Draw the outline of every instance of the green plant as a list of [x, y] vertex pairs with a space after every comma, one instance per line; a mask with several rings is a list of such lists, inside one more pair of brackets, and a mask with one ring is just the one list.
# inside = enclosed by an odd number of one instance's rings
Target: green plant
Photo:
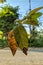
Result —
[[1, 7], [2, 9], [0, 11], [0, 30], [2, 30], [5, 34], [9, 34], [7, 33], [13, 28], [15, 24], [15, 20], [19, 18], [18, 7], [18, 6], [14, 8], [14, 7], [7, 5], [3, 7]]

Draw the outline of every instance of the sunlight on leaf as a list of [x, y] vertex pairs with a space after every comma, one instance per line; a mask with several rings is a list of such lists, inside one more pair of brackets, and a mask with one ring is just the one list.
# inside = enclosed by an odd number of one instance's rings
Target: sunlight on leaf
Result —
[[29, 16], [35, 13], [41, 9], [43, 9], [43, 6], [41, 7], [36, 8], [29, 12]]

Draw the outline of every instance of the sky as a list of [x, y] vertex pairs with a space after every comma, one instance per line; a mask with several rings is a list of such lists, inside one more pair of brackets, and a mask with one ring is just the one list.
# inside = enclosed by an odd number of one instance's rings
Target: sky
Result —
[[[6, 0], [8, 1], [3, 4], [0, 3], [0, 7], [6, 5], [4, 4], [8, 4], [14, 7], [19, 6], [19, 10], [20, 18], [22, 18], [26, 15], [29, 10], [29, 0]], [[32, 10], [38, 7], [43, 6], [43, 0], [31, 0], [31, 10]], [[39, 21], [43, 22], [43, 16], [41, 16]], [[43, 23], [41, 27], [40, 25], [40, 28], [43, 28]], [[43, 14], [43, 9], [41, 10], [40, 10]]]

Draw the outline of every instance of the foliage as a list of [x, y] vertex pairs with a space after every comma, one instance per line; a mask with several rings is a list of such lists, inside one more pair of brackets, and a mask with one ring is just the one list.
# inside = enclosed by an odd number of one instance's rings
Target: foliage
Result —
[[41, 12], [36, 12], [38, 13], [34, 13], [34, 14], [30, 16], [28, 13], [28, 15], [24, 17], [24, 24], [28, 24], [36, 26], [39, 26], [38, 19], [42, 14]]
[[[34, 36], [30, 39], [28, 40], [30, 48], [31, 47], [43, 47], [43, 36], [41, 32], [41, 36], [39, 32], [39, 35], [37, 31], [36, 33], [36, 36]], [[31, 40], [31, 44], [30, 42]]]
[[8, 31], [10, 31], [14, 26], [14, 21], [19, 18], [18, 9], [18, 7], [13, 8], [12, 6], [6, 6], [2, 7], [2, 8], [0, 12], [0, 30], [4, 31], [4, 32], [8, 33]]
[[3, 33], [4, 32], [0, 31], [0, 35], [3, 35]]
[[3, 48], [8, 47], [8, 43], [7, 40], [0, 39], [0, 47]]
[[14, 35], [19, 47], [19, 48], [24, 51], [23, 52], [27, 55], [27, 50], [24, 50], [22, 49], [26, 48], [24, 49], [28, 49], [28, 38], [27, 33], [25, 29], [22, 25], [18, 25], [14, 30]]
[[31, 26], [30, 27], [30, 35], [31, 33], [30, 40], [30, 44], [31, 42], [32, 36], [33, 38], [33, 40], [36, 35], [35, 34], [35, 29], [36, 27], [35, 26], [39, 26], [39, 23], [38, 18], [43, 14], [40, 12], [36, 12], [39, 11], [41, 9], [43, 9], [43, 7], [39, 7], [31, 11], [27, 14], [28, 15], [24, 17], [24, 23], [26, 24], [30, 24], [34, 26]]
[[40, 7], [36, 8], [30, 12], [25, 16], [24, 17], [22, 20], [15, 21], [17, 22], [25, 24], [31, 24], [29, 25], [39, 26], [38, 19], [42, 14], [41, 12], [36, 12], [39, 11], [41, 9], [43, 9], [43, 7]]
[[8, 46], [6, 37], [2, 34], [0, 34], [0, 46], [3, 48]]
[[[36, 38], [32, 39], [31, 38], [31, 43], [28, 45], [31, 47], [43, 47], [43, 38], [35, 39]], [[33, 41], [33, 42], [32, 43], [32, 41]]]
[[42, 14], [41, 12], [36, 12], [38, 13], [34, 13], [33, 15], [31, 15], [32, 20], [33, 19], [39, 18]]
[[29, 12], [29, 14], [30, 16], [37, 12], [38, 11], [42, 9], [43, 9], [43, 6], [41, 7], [36, 8]]

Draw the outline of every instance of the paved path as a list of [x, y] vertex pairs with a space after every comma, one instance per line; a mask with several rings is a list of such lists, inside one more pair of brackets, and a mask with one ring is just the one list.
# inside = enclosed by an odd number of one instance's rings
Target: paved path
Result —
[[23, 54], [21, 50], [17, 50], [16, 54], [14, 55], [16, 56], [12, 56], [12, 54], [10, 50], [3, 49], [5, 50], [1, 49], [0, 50], [0, 65], [43, 65], [43, 48], [40, 49], [36, 48], [37, 49], [33, 48], [29, 48], [28, 55], [26, 55], [28, 56], [24, 55], [24, 52]]

